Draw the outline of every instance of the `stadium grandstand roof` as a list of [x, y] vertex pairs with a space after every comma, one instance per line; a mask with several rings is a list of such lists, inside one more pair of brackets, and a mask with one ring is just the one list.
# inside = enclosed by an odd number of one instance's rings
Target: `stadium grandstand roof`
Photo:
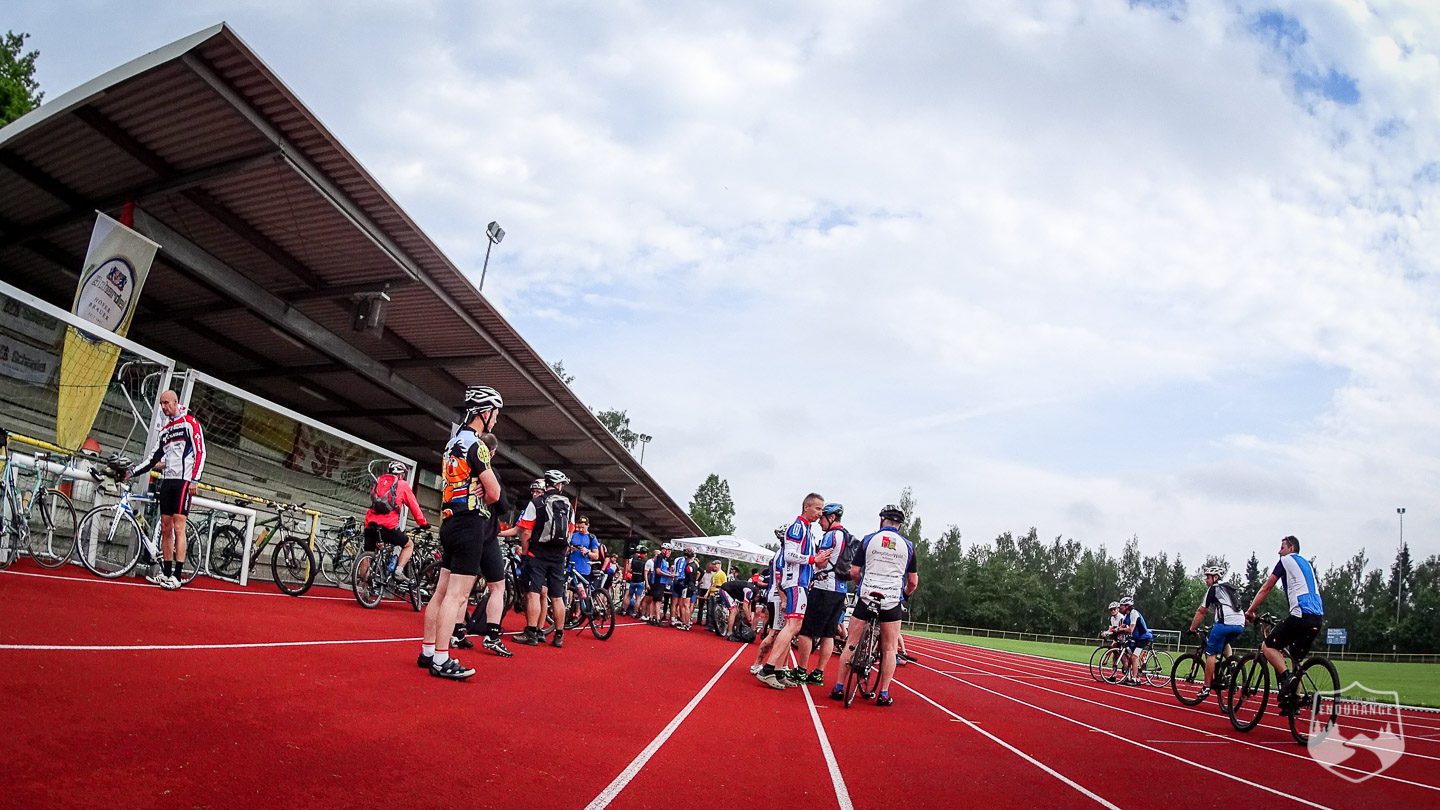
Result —
[[[126, 201], [134, 201], [136, 228], [161, 244], [129, 336], [185, 363], [382, 446], [422, 459], [435, 458], [467, 383], [494, 384], [506, 398], [500, 470], [506, 488], [518, 493], [541, 469], [565, 469], [598, 535], [617, 539], [628, 534], [655, 540], [700, 533], [689, 517], [320, 121], [227, 25], [219, 24], [147, 54], [66, 93], [0, 130], [0, 264], [7, 281], [68, 309], [97, 209], [116, 216]], [[357, 298], [384, 290], [391, 297], [382, 330], [353, 330]]]

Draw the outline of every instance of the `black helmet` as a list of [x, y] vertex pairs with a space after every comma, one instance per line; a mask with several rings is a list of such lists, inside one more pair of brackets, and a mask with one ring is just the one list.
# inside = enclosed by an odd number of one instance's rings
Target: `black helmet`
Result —
[[893, 504], [889, 504], [882, 508], [879, 513], [879, 517], [883, 520], [889, 520], [899, 523], [903, 523], [906, 519], [905, 513], [901, 507]]

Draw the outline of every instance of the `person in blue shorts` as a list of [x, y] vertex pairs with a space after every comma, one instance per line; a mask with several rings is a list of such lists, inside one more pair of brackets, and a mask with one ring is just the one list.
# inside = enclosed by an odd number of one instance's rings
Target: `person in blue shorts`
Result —
[[1130, 670], [1124, 682], [1128, 685], [1136, 685], [1140, 683], [1139, 668], [1148, 654], [1154, 637], [1143, 616], [1134, 606], [1134, 597], [1127, 595], [1120, 600], [1120, 610], [1123, 618], [1118, 630], [1129, 635], [1126, 645], [1131, 654]]
[[1207, 591], [1192, 620], [1189, 632], [1198, 635], [1201, 622], [1209, 611], [1214, 610], [1214, 623], [1205, 641], [1205, 676], [1204, 683], [1197, 696], [1203, 701], [1217, 686], [1213, 684], [1216, 656], [1223, 652], [1228, 655], [1231, 643], [1245, 628], [1245, 616], [1238, 606], [1239, 599], [1233, 586], [1220, 580], [1225, 572], [1218, 565], [1204, 568], [1202, 574], [1207, 587]]

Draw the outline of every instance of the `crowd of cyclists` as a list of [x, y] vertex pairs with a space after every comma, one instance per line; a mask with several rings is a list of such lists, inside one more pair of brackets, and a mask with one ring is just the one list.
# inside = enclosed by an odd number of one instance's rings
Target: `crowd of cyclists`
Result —
[[[1226, 686], [1217, 675], [1217, 660], [1231, 651], [1233, 643], [1257, 618], [1256, 611], [1278, 583], [1285, 595], [1288, 611], [1259, 642], [1259, 650], [1277, 676], [1277, 710], [1280, 716], [1290, 716], [1296, 709], [1296, 691], [1291, 689], [1293, 676], [1287, 652], [1296, 664], [1306, 656], [1318, 636], [1324, 622], [1324, 606], [1312, 564], [1300, 555], [1300, 540], [1291, 535], [1280, 540], [1279, 559], [1247, 607], [1241, 608], [1242, 599], [1233, 585], [1224, 581], [1225, 569], [1209, 565], [1200, 572], [1207, 588], [1186, 632], [1200, 638], [1205, 676], [1195, 699], [1198, 703]], [[1130, 594], [1109, 604], [1109, 625], [1100, 634], [1101, 638], [1123, 646], [1130, 654], [1127, 674], [1119, 684], [1140, 685], [1139, 671], [1153, 645], [1154, 635]], [[1207, 615], [1214, 621], [1207, 632], [1200, 629]]]

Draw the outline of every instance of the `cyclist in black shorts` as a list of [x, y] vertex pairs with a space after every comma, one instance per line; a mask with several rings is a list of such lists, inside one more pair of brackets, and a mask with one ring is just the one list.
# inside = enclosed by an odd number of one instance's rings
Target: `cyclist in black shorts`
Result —
[[515, 641], [530, 646], [538, 645], [541, 639], [538, 625], [542, 608], [540, 595], [543, 588], [547, 590], [555, 628], [550, 643], [552, 647], [562, 648], [565, 621], [566, 557], [570, 539], [575, 530], [572, 504], [562, 491], [569, 479], [562, 471], [546, 470], [543, 477], [547, 486], [542, 495], [529, 503], [517, 523], [521, 528], [521, 554], [526, 560], [530, 585], [526, 611], [527, 626]]
[[157, 495], [160, 517], [160, 536], [163, 559], [160, 572], [148, 575], [146, 580], [170, 590], [181, 588], [180, 578], [186, 555], [186, 523], [192, 495], [203, 469], [205, 457], [204, 440], [199, 422], [180, 405], [175, 391], [167, 389], [160, 394], [159, 402], [165, 421], [156, 436], [157, 446], [148, 463], [129, 472], [127, 478], [145, 474], [153, 468], [162, 472]]
[[[441, 548], [441, 568], [434, 596], [426, 607], [421, 652], [417, 664], [428, 668], [432, 676], [463, 681], [476, 672], [449, 656], [451, 630], [463, 617], [463, 610], [477, 576], [483, 572], [491, 588], [491, 607], [503, 604], [504, 565], [498, 542], [496, 522], [489, 508], [499, 499], [500, 489], [489, 451], [478, 434], [493, 431], [504, 403], [500, 393], [487, 385], [467, 388], [462, 426], [445, 450], [443, 465]], [[510, 655], [500, 640], [498, 618], [493, 623], [487, 613], [485, 646], [498, 654]]]

